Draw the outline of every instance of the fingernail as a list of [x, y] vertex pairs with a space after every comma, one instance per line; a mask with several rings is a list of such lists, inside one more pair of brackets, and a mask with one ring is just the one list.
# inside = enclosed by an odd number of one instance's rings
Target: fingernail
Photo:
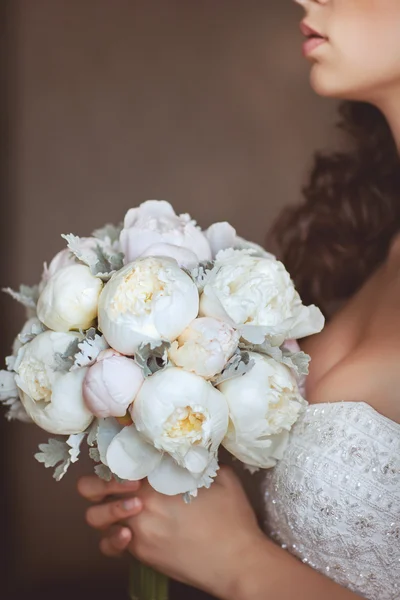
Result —
[[125, 529], [121, 529], [118, 535], [119, 539], [124, 540], [130, 538], [130, 530], [126, 528]]
[[123, 502], [123, 506], [124, 510], [129, 511], [140, 507], [141, 503], [139, 499], [135, 497], [136, 498], [131, 498]]

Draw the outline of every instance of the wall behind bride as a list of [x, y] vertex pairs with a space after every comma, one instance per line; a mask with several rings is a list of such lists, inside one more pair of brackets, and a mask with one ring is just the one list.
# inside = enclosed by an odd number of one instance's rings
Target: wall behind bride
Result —
[[[219, 220], [229, 220], [243, 236], [263, 244], [267, 229], [284, 203], [298, 200], [301, 182], [314, 149], [330, 142], [333, 106], [314, 97], [307, 84], [296, 28], [298, 13], [292, 3], [275, 0], [164, 1], [104, 0], [8, 0], [2, 27], [6, 27], [8, 102], [2, 115], [8, 115], [8, 152], [3, 161], [7, 201], [1, 222], [2, 242], [1, 286], [36, 283], [44, 260], [49, 260], [62, 246], [61, 233], [89, 234], [94, 227], [120, 219], [128, 208], [148, 198], [170, 199], [177, 211], [188, 211], [203, 225]], [[6, 600], [25, 598], [24, 588], [41, 594], [41, 598], [111, 598], [124, 597], [125, 579], [124, 565], [101, 558], [94, 536], [83, 522], [84, 506], [75, 491], [76, 478], [93, 467], [82, 460], [59, 485], [32, 457], [39, 443], [46, 440], [42, 431], [18, 424], [5, 427], [1, 420], [4, 510], [1, 515], [8, 534], [0, 537], [7, 555], [1, 587], [7, 586]], [[10, 300], [1, 298], [1, 356], [6, 354], [22, 315]], [[196, 598], [195, 593], [176, 590], [175, 597]]]

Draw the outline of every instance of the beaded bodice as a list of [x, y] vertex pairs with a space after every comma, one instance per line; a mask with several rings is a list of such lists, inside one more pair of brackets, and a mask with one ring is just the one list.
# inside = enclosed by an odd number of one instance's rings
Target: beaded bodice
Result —
[[398, 600], [400, 596], [400, 425], [383, 416], [364, 402], [309, 405], [293, 429], [288, 447], [282, 460], [267, 474], [265, 482], [266, 530], [275, 540], [305, 563], [368, 600]]

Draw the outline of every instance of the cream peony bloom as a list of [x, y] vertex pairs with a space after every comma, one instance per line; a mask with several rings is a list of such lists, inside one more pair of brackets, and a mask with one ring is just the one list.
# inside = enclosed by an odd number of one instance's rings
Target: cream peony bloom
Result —
[[228, 432], [223, 442], [224, 447], [237, 458], [246, 464], [258, 468], [268, 468], [274, 466], [282, 456], [287, 444], [289, 432], [306, 403], [300, 394], [295, 378], [287, 367], [266, 356], [255, 353], [249, 353], [250, 357], [255, 363], [252, 369], [247, 373], [240, 377], [228, 380], [220, 384], [218, 388], [225, 397], [229, 406], [230, 422]]
[[83, 368], [69, 372], [64, 370], [60, 364], [61, 358], [76, 339], [82, 340], [82, 336], [77, 333], [59, 333], [48, 331], [40, 334], [19, 350], [15, 367], [16, 375], [15, 380], [19, 389], [21, 401], [31, 419], [41, 428], [53, 434], [68, 435], [83, 432], [91, 423], [93, 416], [85, 405], [82, 393], [82, 385], [87, 369]]
[[125, 263], [131, 262], [140, 256], [152, 245], [164, 243], [189, 249], [197, 256], [199, 262], [211, 260], [211, 252], [209, 244], [205, 236], [188, 214], [176, 215], [171, 205], [165, 201], [150, 200], [143, 203], [138, 207], [130, 209], [125, 217], [124, 226], [120, 238], [121, 251], [125, 254]]
[[200, 314], [226, 320], [232, 324], [239, 326], [242, 336], [254, 343], [261, 343], [267, 334], [279, 346], [286, 338], [298, 339], [321, 331], [324, 324], [324, 318], [320, 310], [314, 306], [304, 306], [283, 264], [272, 257], [261, 257], [253, 255], [252, 250], [235, 250], [230, 249], [219, 252], [215, 264], [206, 281], [200, 304]]
[[226, 364], [233, 354], [238, 346], [239, 338], [239, 334], [226, 322], [216, 319], [208, 317], [196, 318], [183, 332], [172, 345], [169, 351], [169, 357], [174, 364], [207, 379], [211, 378], [222, 371]]
[[118, 354], [115, 350], [110, 349], [100, 353], [96, 363], [89, 368], [86, 374], [83, 385], [83, 393], [86, 405], [93, 414], [99, 418], [116, 417], [123, 417], [134, 400], [142, 385], [144, 380], [143, 372], [133, 360]]
[[198, 314], [199, 299], [196, 285], [188, 275], [180, 269], [175, 260], [161, 257], [147, 257], [136, 261], [126, 266], [114, 275], [106, 285], [101, 295], [99, 305], [99, 327], [110, 346], [122, 354], [134, 355], [141, 343], [152, 342], [161, 340], [174, 341]]
[[73, 330], [85, 330], [91, 327], [96, 319], [99, 296], [103, 286], [102, 281], [91, 274], [89, 267], [82, 264], [75, 264], [59, 270], [48, 280], [39, 298], [37, 306], [37, 314], [40, 321], [50, 329], [60, 332], [65, 332]]
[[163, 494], [172, 495], [189, 492], [195, 494], [197, 489], [204, 486], [209, 487], [216, 472], [217, 467], [216, 454], [219, 446], [226, 433], [228, 424], [228, 405], [223, 395], [201, 377], [174, 367], [170, 367], [153, 375], [145, 381], [133, 405], [131, 412], [134, 425], [125, 428], [112, 441], [107, 452], [107, 462], [112, 472], [124, 479], [137, 480], [146, 477], [153, 488]]

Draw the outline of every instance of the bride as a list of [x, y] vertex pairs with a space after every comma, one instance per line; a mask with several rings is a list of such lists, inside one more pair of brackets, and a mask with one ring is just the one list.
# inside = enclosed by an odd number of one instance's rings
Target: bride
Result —
[[[281, 255], [305, 302], [319, 304], [330, 318], [325, 331], [301, 344], [313, 359], [305, 390], [309, 406], [293, 430], [284, 458], [265, 478], [265, 533], [261, 531], [238, 478], [224, 467], [210, 490], [201, 490], [197, 500], [186, 506], [180, 497], [161, 497], [144, 482], [106, 483], [92, 476], [79, 481], [79, 493], [96, 503], [87, 513], [88, 524], [104, 531], [101, 548], [106, 555], [116, 555], [126, 550], [170, 576], [226, 600], [274, 599], [341, 600], [363, 597], [372, 600], [394, 600], [400, 597], [400, 294], [400, 142], [400, 0], [297, 0], [306, 13], [300, 28], [305, 36], [304, 53], [311, 64], [311, 83], [317, 94], [348, 100], [342, 108], [342, 125], [353, 138], [352, 150], [318, 157], [302, 205], [286, 211], [276, 226], [275, 235], [281, 246]], [[113, 493], [120, 497], [106, 502]]]

